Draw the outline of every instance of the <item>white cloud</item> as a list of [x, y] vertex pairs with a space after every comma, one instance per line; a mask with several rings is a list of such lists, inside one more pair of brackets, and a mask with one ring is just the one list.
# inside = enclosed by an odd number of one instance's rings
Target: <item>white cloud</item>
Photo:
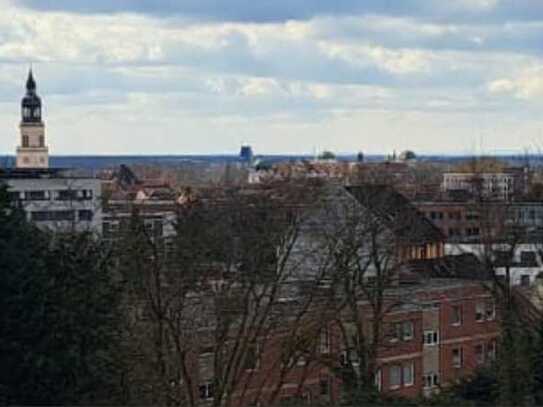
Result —
[[[493, 126], [500, 126], [506, 119], [515, 122], [536, 112], [524, 112], [508, 98], [496, 98], [498, 93], [533, 102], [543, 93], [542, 68], [516, 73], [519, 66], [543, 66], [541, 58], [536, 52], [543, 29], [543, 23], [518, 21], [505, 25], [478, 20], [450, 22], [389, 14], [317, 17], [312, 19], [259, 23], [211, 21], [197, 24], [182, 17], [150, 17], [143, 14], [89, 15], [61, 12], [46, 13], [20, 8], [0, 0], [5, 7], [0, 15], [0, 84], [1, 122], [15, 126], [28, 62], [34, 60], [39, 89], [46, 103], [47, 122], [55, 152], [195, 152], [236, 150], [241, 139], [255, 142], [268, 152], [311, 150], [313, 144], [326, 144], [333, 149], [337, 138], [337, 149], [386, 151], [413, 143], [419, 149], [459, 148], [454, 141], [440, 142], [440, 128], [447, 137], [455, 137], [455, 132], [469, 134], [482, 115], [493, 114]], [[496, 0], [455, 0], [442, 7], [480, 12], [501, 6]], [[0, 132], [0, 151], [11, 151], [15, 132]], [[83, 150], [78, 138], [88, 138]], [[429, 120], [428, 126], [419, 126], [421, 120]]]
[[517, 76], [512, 78], [498, 79], [489, 83], [488, 88], [491, 93], [506, 94], [510, 94], [517, 98], [527, 100], [533, 100], [541, 98], [543, 95], [543, 66], [538, 66], [521, 71]]

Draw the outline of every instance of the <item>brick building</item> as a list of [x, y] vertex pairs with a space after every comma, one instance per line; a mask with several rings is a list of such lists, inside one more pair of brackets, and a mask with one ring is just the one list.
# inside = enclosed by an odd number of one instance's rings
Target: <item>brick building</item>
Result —
[[[498, 328], [496, 309], [488, 293], [479, 282], [459, 279], [427, 279], [414, 286], [395, 288], [395, 294], [411, 295], [410, 301], [388, 312], [384, 320], [385, 332], [382, 345], [377, 360], [378, 367], [376, 385], [382, 394], [412, 398], [430, 394], [473, 372], [477, 367], [489, 362], [495, 357]], [[308, 322], [307, 330], [310, 350], [303, 356], [285, 361], [282, 355], [282, 339], [287, 335], [286, 331], [276, 332], [258, 341], [258, 351], [245, 362], [246, 368], [236, 390], [232, 395], [235, 404], [240, 406], [301, 403], [311, 405], [338, 403], [342, 398], [342, 381], [340, 372], [347, 350], [342, 348], [344, 343], [334, 323], [330, 322], [324, 326]], [[197, 367], [199, 374], [195, 384], [198, 395], [204, 403], [213, 401], [212, 354], [209, 347], [199, 355]]]

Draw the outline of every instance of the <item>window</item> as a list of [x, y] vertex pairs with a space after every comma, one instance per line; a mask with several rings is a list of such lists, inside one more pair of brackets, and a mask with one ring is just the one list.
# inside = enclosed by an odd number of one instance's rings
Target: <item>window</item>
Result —
[[40, 147], [44, 147], [44, 137], [45, 136], [41, 135], [39, 137], [39, 145]]
[[452, 350], [452, 364], [454, 368], [461, 368], [463, 364], [463, 349], [461, 348], [456, 348]]
[[462, 324], [462, 307], [460, 306], [453, 306], [452, 309], [451, 324], [457, 326]]
[[461, 236], [461, 234], [460, 229], [456, 228], [449, 228], [448, 231], [448, 235], [451, 237], [456, 237]]
[[477, 212], [467, 212], [466, 215], [466, 220], [478, 220], [479, 218], [479, 216]]
[[31, 212], [31, 221], [75, 221], [75, 212], [71, 210], [66, 210], [64, 211], [39, 211]]
[[214, 395], [214, 387], [212, 382], [207, 382], [199, 386], [199, 393], [200, 399], [206, 400], [213, 399]]
[[34, 201], [43, 200], [49, 200], [49, 191], [40, 190], [36, 190], [34, 191], [25, 191], [24, 196], [25, 194], [25, 200], [30, 200]]
[[521, 275], [521, 278], [520, 285], [524, 287], [528, 287], [530, 284], [530, 276], [528, 275]]
[[473, 228], [466, 228], [466, 236], [472, 236], [470, 237], [478, 236], [480, 235], [480, 231], [479, 228], [475, 227]]
[[491, 361], [495, 359], [496, 355], [496, 342], [494, 341], [492, 341], [488, 343], [486, 349], [486, 358]]
[[29, 118], [30, 116], [30, 109], [28, 107], [24, 107], [23, 110], [23, 117], [25, 118]]
[[9, 200], [13, 202], [14, 201], [19, 201], [21, 198], [21, 193], [17, 191], [10, 191], [8, 192]]
[[58, 191], [57, 192], [57, 200], [66, 201], [72, 200], [76, 200], [77, 198], [77, 191], [75, 190], [60, 190]]
[[477, 322], [481, 322], [484, 321], [485, 317], [485, 304], [483, 303], [478, 303], [480, 302], [476, 303], [476, 307], [475, 318]]
[[93, 191], [91, 190], [79, 190], [77, 194], [79, 199], [86, 200], [91, 200], [93, 196]]
[[476, 363], [480, 365], [484, 363], [485, 357], [484, 350], [484, 346], [481, 344], [479, 344], [475, 346], [475, 357]]
[[401, 325], [401, 323], [394, 323], [390, 325], [390, 341], [393, 342], [399, 341], [402, 335], [401, 330], [402, 330]]
[[323, 354], [327, 354], [330, 352], [329, 331], [327, 327], [325, 327], [321, 329], [320, 336], [320, 353]]
[[399, 322], [391, 324], [391, 337], [390, 341], [395, 342], [399, 340], [408, 341], [413, 339], [414, 333], [414, 326], [412, 321], [402, 321], [404, 322]]
[[403, 382], [404, 386], [412, 386], [414, 383], [414, 366], [413, 362], [412, 362], [403, 366]]
[[374, 381], [375, 386], [379, 392], [380, 391], [382, 390], [382, 372], [379, 368], [375, 374]]
[[414, 332], [413, 322], [411, 321], [404, 321], [402, 325], [402, 339], [405, 341], [411, 340], [413, 338]]
[[423, 384], [424, 388], [432, 388], [438, 386], [439, 386], [439, 375], [435, 373], [430, 373], [428, 374], [423, 376]]
[[485, 303], [485, 314], [486, 320], [494, 320], [495, 318], [495, 302], [490, 300]]
[[93, 217], [93, 211], [91, 210], [79, 210], [78, 213], [78, 217], [80, 221], [92, 221]]
[[22, 147], [29, 147], [29, 136], [27, 135], [23, 135], [22, 138]]
[[354, 349], [348, 349], [350, 350], [345, 350], [340, 353], [340, 362], [341, 366], [349, 366], [350, 363], [354, 366], [358, 366], [359, 362], [358, 355], [357, 351]]
[[392, 389], [396, 389], [400, 387], [401, 385], [401, 381], [402, 367], [399, 365], [392, 365], [389, 370], [390, 374], [390, 388]]
[[437, 331], [429, 330], [425, 330], [427, 331], [424, 331], [423, 341], [424, 345], [429, 345], [427, 346], [434, 345], [438, 343], [439, 343], [439, 336]]
[[537, 266], [537, 264], [536, 253], [532, 251], [522, 251], [520, 255], [520, 260], [523, 266]]

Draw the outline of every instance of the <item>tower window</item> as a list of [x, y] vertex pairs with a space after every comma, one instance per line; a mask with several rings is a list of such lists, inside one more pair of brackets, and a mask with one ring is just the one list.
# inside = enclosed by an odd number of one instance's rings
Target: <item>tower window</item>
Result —
[[24, 107], [23, 110], [23, 117], [25, 118], [29, 118], [30, 116], [30, 109], [28, 107]]
[[27, 135], [23, 135], [22, 138], [22, 147], [29, 147], [29, 136]]
[[44, 137], [45, 136], [41, 135], [39, 137], [39, 143], [40, 147], [44, 147]]
[[39, 118], [40, 116], [40, 108], [38, 107], [39, 108], [35, 108], [33, 114], [34, 118]]

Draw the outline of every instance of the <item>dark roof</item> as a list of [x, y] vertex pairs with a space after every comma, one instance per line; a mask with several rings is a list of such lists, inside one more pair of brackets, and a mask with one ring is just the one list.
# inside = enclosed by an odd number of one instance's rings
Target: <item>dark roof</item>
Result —
[[26, 84], [26, 88], [29, 93], [31, 92], [35, 92], [36, 88], [36, 83], [33, 77], [32, 69], [30, 69], [29, 72]]
[[140, 184], [141, 182], [135, 174], [127, 165], [121, 164], [119, 168], [115, 173], [115, 177], [119, 183], [120, 187], [126, 189]]
[[468, 253], [457, 255], [450, 255], [439, 258], [429, 259], [413, 260], [406, 262], [403, 266], [402, 273], [406, 276], [417, 276], [427, 278], [456, 278], [472, 280], [484, 280], [488, 279], [488, 275], [484, 266], [475, 254]]
[[404, 196], [388, 185], [363, 185], [359, 186], [350, 186], [345, 188], [360, 204], [368, 209], [376, 216], [381, 219], [390, 230], [402, 241], [415, 244], [440, 241], [444, 241], [445, 237], [439, 229], [423, 216], [423, 214]]

